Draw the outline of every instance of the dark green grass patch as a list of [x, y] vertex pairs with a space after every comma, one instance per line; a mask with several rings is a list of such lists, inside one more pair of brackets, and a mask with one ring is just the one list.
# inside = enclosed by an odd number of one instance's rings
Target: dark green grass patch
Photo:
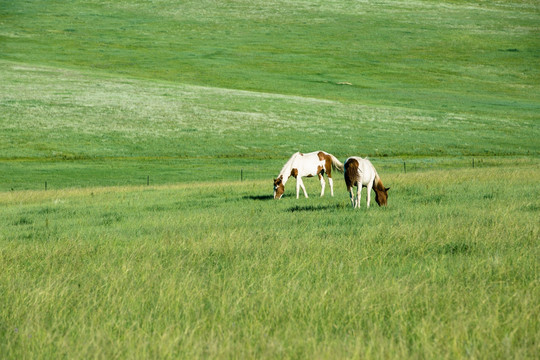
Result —
[[509, 113], [533, 116], [538, 107], [538, 67], [534, 65], [538, 56], [538, 12], [534, 1], [520, 1], [504, 3], [444, 2], [421, 1], [414, 4], [393, 1], [369, 2], [322, 1], [302, 2], [280, 1], [276, 3], [250, 0], [213, 2], [209, 1], [160, 1], [158, 5], [140, 1], [84, 2], [61, 2], [55, 1], [9, 2], [3, 8], [2, 59], [73, 68], [100, 69], [118, 74], [210, 86], [315, 97], [345, 101], [450, 111], [463, 110], [479, 114]]

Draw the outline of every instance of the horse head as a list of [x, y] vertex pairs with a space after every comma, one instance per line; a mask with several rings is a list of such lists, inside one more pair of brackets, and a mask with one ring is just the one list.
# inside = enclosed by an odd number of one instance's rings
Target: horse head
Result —
[[280, 199], [282, 196], [284, 192], [283, 175], [280, 175], [278, 178], [274, 179], [274, 199]]
[[386, 206], [387, 204], [388, 194], [388, 190], [391, 188], [386, 188], [378, 189], [374, 187], [375, 193], [375, 199], [376, 203], [380, 206]]

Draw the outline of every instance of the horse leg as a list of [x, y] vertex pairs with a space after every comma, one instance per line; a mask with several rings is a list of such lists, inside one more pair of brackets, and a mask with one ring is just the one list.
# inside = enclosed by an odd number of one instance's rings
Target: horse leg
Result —
[[333, 179], [330, 177], [328, 177], [328, 181], [330, 189], [331, 194], [332, 198], [334, 196], [333, 187]]
[[304, 185], [303, 182], [299, 176], [298, 178], [300, 182], [300, 186], [302, 189], [306, 198], [308, 198], [308, 195]]
[[355, 208], [360, 208], [361, 193], [362, 187], [360, 181], [357, 187], [357, 194]]
[[318, 174], [321, 185], [321, 196], [320, 194], [321, 198], [324, 194], [325, 186], [325, 182], [324, 178], [322, 174]]
[[299, 197], [299, 193], [301, 187], [303, 191], [306, 198], [308, 198], [308, 195], [302, 180], [300, 176], [298, 176], [296, 180], [296, 190], [297, 200]]
[[354, 187], [351, 186], [348, 190], [350, 197], [351, 204], [354, 210], [355, 206], [355, 202], [354, 195], [353, 189], [354, 191]]
[[367, 189], [367, 208], [371, 207], [370, 206], [370, 197], [373, 184], [371, 181], [366, 187]]

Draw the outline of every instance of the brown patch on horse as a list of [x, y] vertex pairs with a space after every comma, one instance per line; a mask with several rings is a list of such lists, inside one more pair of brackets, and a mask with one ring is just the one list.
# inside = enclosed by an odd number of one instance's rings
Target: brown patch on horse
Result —
[[325, 153], [321, 151], [317, 154], [319, 158], [319, 160], [323, 161], [324, 159], [325, 163], [323, 170], [326, 172], [328, 178], [332, 178], [332, 172], [331, 174], [332, 168], [332, 159], [330, 155]]
[[328, 178], [332, 178], [332, 172], [331, 174], [332, 168], [332, 160], [330, 156], [329, 155], [325, 157], [327, 158], [326, 159], [325, 163], [326, 173]]
[[344, 176], [348, 192], [349, 191], [357, 184], [358, 180], [358, 170], [359, 164], [357, 160], [352, 158], [347, 160], [344, 166]]
[[294, 176], [292, 177], [297, 178], [298, 174], [298, 169], [294, 168], [291, 171], [291, 176]]
[[377, 204], [380, 206], [385, 206], [387, 205], [388, 195], [388, 190], [391, 188], [385, 188], [380, 178], [381, 177], [376, 176], [376, 177], [373, 184], [373, 191], [374, 189], [376, 195], [375, 199]]

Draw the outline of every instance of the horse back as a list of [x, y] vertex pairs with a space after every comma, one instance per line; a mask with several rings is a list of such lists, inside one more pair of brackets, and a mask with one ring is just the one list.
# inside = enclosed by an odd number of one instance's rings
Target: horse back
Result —
[[359, 157], [351, 157], [346, 160], [345, 167], [345, 178], [346, 184], [348, 188], [356, 185], [361, 186], [365, 186], [374, 181], [377, 175], [374, 167], [368, 159], [364, 159]]
[[292, 164], [292, 168], [296, 171], [297, 175], [302, 177], [305, 176], [315, 176], [320, 172], [319, 169], [324, 162], [320, 157], [319, 152], [313, 152], [311, 153], [299, 153], [294, 160]]

